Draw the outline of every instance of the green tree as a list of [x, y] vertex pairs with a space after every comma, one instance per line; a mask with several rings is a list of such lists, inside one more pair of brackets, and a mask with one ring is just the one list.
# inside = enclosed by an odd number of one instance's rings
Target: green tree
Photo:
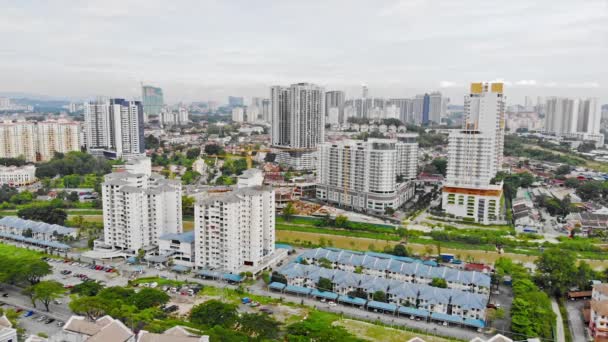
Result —
[[163, 291], [152, 288], [143, 288], [132, 297], [131, 301], [139, 310], [143, 310], [149, 308], [158, 306], [164, 304], [168, 302], [170, 298], [168, 294]]
[[347, 226], [348, 220], [348, 218], [344, 215], [338, 215], [335, 219], [335, 225], [342, 228]]
[[103, 285], [95, 281], [86, 281], [76, 285], [69, 290], [73, 294], [77, 294], [83, 296], [96, 296], [104, 287]]
[[26, 191], [21, 192], [14, 195], [10, 198], [10, 202], [14, 204], [19, 205], [29, 203], [33, 201], [34, 195], [30, 192], [26, 190]]
[[238, 316], [236, 306], [232, 304], [227, 304], [217, 300], [211, 300], [193, 307], [190, 314], [190, 319], [193, 323], [205, 325], [211, 327], [218, 325], [224, 327], [229, 328], [233, 326]]
[[49, 312], [49, 306], [52, 301], [64, 296], [65, 290], [62, 284], [56, 281], [41, 281], [34, 285], [32, 289], [34, 300], [40, 301], [44, 306], [46, 311]]
[[244, 313], [238, 320], [238, 325], [240, 331], [257, 340], [275, 340], [278, 338], [280, 323], [267, 314], [261, 313]]
[[186, 195], [182, 196], [182, 205], [183, 215], [193, 216], [194, 214], [194, 205], [195, 201], [194, 197], [193, 197]]
[[206, 334], [209, 336], [209, 340], [215, 342], [249, 342], [249, 337], [241, 332], [235, 331], [231, 329], [217, 325], [212, 328], [208, 330], [206, 330]]
[[373, 293], [372, 298], [374, 301], [383, 302], [388, 302], [387, 296], [385, 292], [378, 290]]
[[331, 261], [329, 259], [322, 257], [324, 258], [320, 258], [318, 261], [319, 266], [325, 268], [329, 269], [333, 269], [333, 265]]
[[295, 208], [291, 202], [289, 202], [282, 211], [283, 218], [287, 221], [290, 221], [296, 213], [296, 209]]
[[561, 176], [569, 174], [571, 171], [571, 166], [566, 164], [559, 166], [555, 172], [556, 175]]
[[22, 261], [17, 261], [15, 266], [18, 271], [23, 279], [27, 280], [31, 285], [35, 285], [41, 281], [41, 278], [52, 273], [52, 270], [49, 264], [44, 261], [40, 260], [24, 260]]
[[578, 288], [582, 291], [587, 291], [592, 289], [591, 281], [599, 278], [599, 276], [588, 263], [584, 261], [580, 261], [576, 272], [575, 281]]
[[197, 147], [198, 148], [193, 148], [188, 150], [186, 153], [186, 157], [189, 159], [196, 159], [200, 156], [201, 150], [201, 149]]
[[560, 296], [564, 295], [573, 284], [575, 279], [576, 272], [575, 257], [572, 252], [556, 248], [546, 250], [535, 262], [536, 268], [535, 278], [538, 285], [546, 290], [553, 295]]
[[447, 282], [445, 279], [441, 278], [433, 278], [430, 284], [430, 286], [441, 288], [447, 288]]
[[221, 146], [214, 144], [207, 144], [209, 145], [205, 145], [204, 150], [205, 154], [210, 155], [220, 155], [224, 154], [223, 148]]
[[31, 206], [21, 209], [17, 211], [17, 216], [21, 218], [29, 220], [42, 221], [47, 223], [52, 224], [64, 225], [64, 223], [67, 218], [67, 213], [64, 209], [57, 208], [47, 204], [39, 205]]
[[409, 254], [410, 254], [405, 245], [401, 244], [398, 244], [393, 247], [393, 254], [397, 256], [409, 256]]
[[320, 277], [316, 285], [317, 289], [321, 291], [331, 291], [333, 290], [333, 286], [331, 280], [331, 279]]
[[74, 313], [85, 316], [90, 320], [94, 320], [107, 314], [111, 307], [111, 301], [107, 299], [96, 296], [85, 296], [83, 297], [76, 298], [69, 302], [69, 307]]
[[446, 176], [447, 170], [447, 159], [445, 158], [435, 158], [431, 163], [432, 166], [436, 169], [438, 173], [443, 174], [441, 175]]

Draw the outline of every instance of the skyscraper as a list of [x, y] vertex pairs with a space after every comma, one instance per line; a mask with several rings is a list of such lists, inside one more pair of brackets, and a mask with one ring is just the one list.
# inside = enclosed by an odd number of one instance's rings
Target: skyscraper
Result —
[[583, 140], [590, 140], [595, 141], [597, 147], [604, 145], [604, 135], [599, 132], [601, 124], [601, 114], [595, 98], [581, 99], [554, 97], [550, 97], [546, 99], [545, 110], [545, 132], [565, 137]]
[[501, 205], [502, 183], [493, 184], [493, 179], [502, 166], [504, 137], [504, 120], [505, 100], [502, 83], [472, 83], [471, 88], [471, 94], [465, 97], [464, 109], [465, 113], [465, 122], [461, 131], [450, 133], [449, 137], [447, 175], [443, 190], [442, 203], [445, 212], [456, 217], [469, 219], [486, 224], [500, 219], [502, 210]]
[[142, 97], [144, 118], [144, 122], [148, 122], [148, 120], [150, 115], [160, 115], [162, 109], [164, 105], [163, 93], [162, 89], [157, 87], [149, 86], [142, 85]]
[[84, 109], [87, 149], [90, 153], [101, 155], [112, 158], [121, 158], [122, 156], [137, 155], [142, 154], [145, 150], [145, 145], [143, 121], [143, 109], [140, 101], [129, 101], [122, 99], [111, 99], [109, 100], [99, 99], [96, 101], [85, 103]]
[[271, 123], [272, 119], [271, 112], [271, 103], [270, 99], [262, 99], [261, 103], [260, 112], [261, 117], [263, 121], [267, 123]]
[[325, 93], [325, 110], [326, 120], [330, 114], [330, 110], [334, 108], [338, 110], [338, 122], [340, 123], [344, 122], [343, 120], [345, 97], [345, 93], [342, 91], [329, 91]]
[[295, 169], [313, 169], [315, 165], [317, 146], [324, 141], [325, 108], [324, 103], [325, 96], [323, 88], [313, 84], [305, 83], [298, 83], [287, 87], [277, 86], [271, 87], [272, 135], [272, 144], [277, 156], [277, 161], [285, 164]]

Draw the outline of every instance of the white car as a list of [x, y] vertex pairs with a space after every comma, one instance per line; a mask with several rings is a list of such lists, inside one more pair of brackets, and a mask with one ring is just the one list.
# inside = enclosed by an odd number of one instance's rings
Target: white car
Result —
[[327, 304], [329, 304], [329, 306], [337, 306], [337, 304], [335, 302], [331, 301]]
[[159, 285], [158, 284], [157, 282], [153, 282], [149, 284], [149, 287], [151, 288], [155, 288]]

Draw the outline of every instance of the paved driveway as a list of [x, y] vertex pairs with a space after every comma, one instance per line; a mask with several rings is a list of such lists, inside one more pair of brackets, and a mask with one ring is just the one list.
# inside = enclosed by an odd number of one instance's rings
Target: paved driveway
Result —
[[582, 312], [583, 307], [586, 300], [578, 300], [576, 301], [566, 301], [566, 307], [568, 316], [568, 320], [573, 339], [573, 342], [583, 342], [588, 340], [586, 337], [586, 327], [584, 323]]

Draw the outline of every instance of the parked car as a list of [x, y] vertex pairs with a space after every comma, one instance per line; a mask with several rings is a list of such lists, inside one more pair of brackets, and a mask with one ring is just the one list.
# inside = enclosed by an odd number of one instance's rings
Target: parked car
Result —
[[44, 322], [46, 323], [44, 324], [49, 324], [54, 322], [55, 320], [54, 318], [50, 318]]
[[62, 327], [65, 323], [62, 321], [57, 321], [56, 325], [59, 327]]
[[3, 292], [2, 297], [7, 298], [9, 296], [8, 293], [4, 293]]

